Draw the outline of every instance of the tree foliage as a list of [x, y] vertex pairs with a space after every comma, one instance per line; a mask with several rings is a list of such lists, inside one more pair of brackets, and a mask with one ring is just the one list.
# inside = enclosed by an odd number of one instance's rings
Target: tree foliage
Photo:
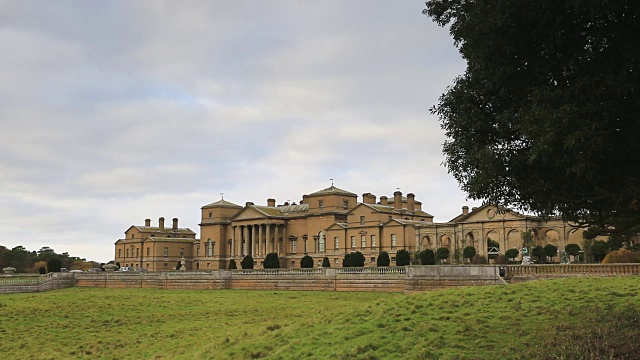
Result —
[[62, 267], [62, 261], [57, 257], [51, 257], [47, 262], [47, 268], [48, 272], [60, 272], [60, 271]]
[[311, 256], [307, 255], [303, 256], [300, 262], [300, 267], [303, 268], [313, 268], [314, 264], [313, 258]]
[[330, 268], [331, 266], [331, 265], [330, 261], [328, 257], [324, 257], [322, 263], [322, 267], [325, 268]]
[[254, 269], [254, 260], [252, 256], [251, 255], [247, 255], [242, 259], [241, 264], [241, 268], [244, 269]]
[[558, 252], [558, 247], [552, 244], [547, 244], [544, 248], [545, 253], [547, 257], [552, 258], [556, 257]]
[[264, 263], [264, 268], [280, 268], [280, 263], [279, 258], [277, 253], [268, 253], [265, 258]]
[[545, 263], [546, 253], [543, 247], [541, 246], [537, 246], [533, 248], [531, 253], [533, 257], [537, 257], [538, 259], [538, 263], [543, 264], [541, 263]]
[[470, 197], [546, 216], [560, 214], [566, 220], [585, 226], [593, 226], [601, 235], [624, 232], [637, 233], [640, 228], [640, 141], [640, 45], [640, 2], [632, 0], [606, 1], [564, 1], [550, 0], [528, 1], [492, 1], [430, 0], [423, 12], [441, 26], [449, 26], [454, 43], [467, 63], [466, 71], [456, 79], [431, 110], [440, 120], [447, 136], [443, 148], [446, 166]]
[[435, 265], [435, 254], [433, 250], [429, 249], [425, 249], [419, 253], [419, 257], [422, 265]]
[[438, 248], [435, 254], [435, 256], [439, 261], [442, 264], [444, 260], [448, 258], [450, 254], [450, 250], [449, 249], [445, 247], [440, 247], [442, 248]]
[[518, 249], [512, 248], [513, 249], [508, 249], [505, 253], [505, 257], [506, 257], [508, 261], [514, 261], [514, 260], [519, 254], [520, 253]]
[[396, 256], [396, 266], [405, 266], [410, 264], [411, 256], [409, 252], [403, 249], [397, 251]]
[[466, 246], [463, 250], [463, 258], [467, 259], [470, 261], [472, 261], [473, 257], [476, 256], [477, 252], [474, 246]]
[[346, 254], [343, 260], [343, 267], [363, 267], [364, 265], [365, 259], [363, 254], [358, 251]]
[[577, 244], [567, 244], [565, 247], [565, 251], [566, 251], [568, 255], [574, 256], [574, 262], [576, 258], [580, 253], [581, 249], [579, 245]]
[[385, 266], [389, 266], [390, 264], [390, 259], [389, 255], [386, 251], [382, 251], [377, 258], [376, 263], [376, 265], [380, 267]]
[[228, 265], [228, 269], [230, 270], [233, 269], [237, 269], [237, 265], [235, 259], [231, 259]]

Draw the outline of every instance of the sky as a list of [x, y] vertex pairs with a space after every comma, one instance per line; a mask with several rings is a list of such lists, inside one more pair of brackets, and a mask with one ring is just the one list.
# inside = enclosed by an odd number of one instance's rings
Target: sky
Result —
[[21, 1], [0, 1], [0, 203], [0, 245], [10, 248], [21, 245], [33, 251], [45, 246], [89, 260], [105, 262], [114, 258], [114, 243], [132, 225], [142, 225], [147, 217], [156, 225], [159, 217], [179, 219], [179, 225], [199, 232], [200, 208], [221, 198], [242, 205], [249, 201], [266, 206], [266, 198], [275, 198], [277, 203], [298, 202], [302, 196], [332, 185], [361, 195], [368, 192], [391, 197], [394, 191], [413, 193], [437, 222], [447, 221], [461, 213], [461, 206], [478, 206], [465, 195], [443, 165], [442, 144], [445, 138], [438, 121], [428, 110], [466, 66], [447, 32], [421, 13], [425, 1], [331, 1]]

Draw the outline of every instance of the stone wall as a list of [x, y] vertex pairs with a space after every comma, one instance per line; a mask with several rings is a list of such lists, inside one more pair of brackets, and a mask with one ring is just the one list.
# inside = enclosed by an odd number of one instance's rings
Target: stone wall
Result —
[[504, 268], [504, 278], [512, 282], [521, 282], [542, 279], [546, 279], [587, 276], [592, 277], [625, 276], [640, 276], [640, 264], [636, 263], [632, 264], [561, 264], [525, 265], [503, 265], [498, 267]]

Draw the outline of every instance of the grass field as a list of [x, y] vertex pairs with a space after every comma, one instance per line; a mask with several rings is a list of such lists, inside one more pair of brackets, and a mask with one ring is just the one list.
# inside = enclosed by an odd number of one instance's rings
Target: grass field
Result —
[[[148, 289], [71, 288], [43, 293], [0, 295], [0, 357], [8, 359], [65, 359], [69, 358], [114, 359], [219, 359], [267, 358], [400, 359], [430, 359], [581, 358], [608, 358], [613, 348], [615, 358], [624, 358], [631, 351], [640, 351], [640, 277], [628, 278], [570, 279], [549, 280], [503, 286], [472, 287], [412, 294], [218, 290], [214, 291], [171, 291]], [[602, 357], [588, 357], [588, 352], [602, 352]]]

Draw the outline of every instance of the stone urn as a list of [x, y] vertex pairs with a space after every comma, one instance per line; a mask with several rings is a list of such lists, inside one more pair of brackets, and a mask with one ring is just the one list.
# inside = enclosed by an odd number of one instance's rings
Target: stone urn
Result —
[[16, 271], [16, 269], [12, 267], [5, 267], [7, 268], [3, 268], [3, 273], [6, 274], [14, 274]]

